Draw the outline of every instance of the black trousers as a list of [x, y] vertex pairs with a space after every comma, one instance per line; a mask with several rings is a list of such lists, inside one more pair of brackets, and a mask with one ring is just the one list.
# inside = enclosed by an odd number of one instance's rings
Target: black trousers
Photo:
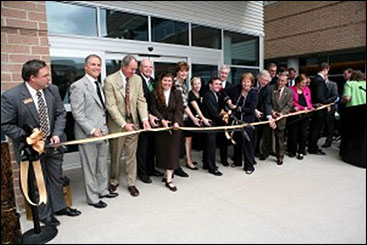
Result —
[[299, 115], [297, 116], [287, 118], [288, 124], [288, 134], [287, 145], [288, 153], [291, 154], [295, 155], [297, 153], [301, 154], [305, 154], [306, 143], [307, 139], [308, 132], [309, 116]]
[[217, 133], [215, 133], [209, 132], [211, 133], [206, 133], [205, 141], [205, 145], [203, 153], [203, 166], [205, 170], [206, 168], [210, 171], [214, 171], [217, 169], [216, 164], [216, 141]]
[[139, 135], [138, 144], [136, 155], [137, 159], [137, 171], [138, 175], [152, 175], [155, 169], [155, 163], [154, 158], [155, 160], [154, 139], [154, 133], [150, 132], [144, 132]]
[[242, 160], [244, 163], [244, 170], [249, 171], [253, 171], [254, 169], [253, 163], [254, 165], [255, 145], [254, 143], [255, 139], [255, 129], [246, 126], [245, 130], [248, 136], [249, 136], [249, 140], [244, 136], [242, 132], [235, 132], [234, 137], [234, 139], [236, 143], [234, 146], [234, 165], [238, 166], [242, 166]]
[[224, 132], [220, 132], [218, 133], [217, 134], [217, 138], [220, 151], [220, 154], [221, 162], [224, 163], [228, 162], [228, 145], [230, 144], [227, 138], [226, 137]]
[[318, 111], [313, 112], [313, 114], [311, 117], [310, 132], [308, 146], [308, 151], [310, 151], [314, 152], [318, 150], [319, 150], [319, 148], [317, 144], [318, 141], [321, 136], [321, 132], [326, 118], [327, 109], [323, 109]]

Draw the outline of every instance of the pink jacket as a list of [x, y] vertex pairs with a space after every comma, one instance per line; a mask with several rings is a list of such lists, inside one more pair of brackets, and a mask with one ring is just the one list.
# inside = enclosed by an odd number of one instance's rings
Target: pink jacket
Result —
[[[298, 103], [299, 101], [299, 94], [298, 96], [296, 85], [292, 86], [290, 88], [293, 92], [293, 107], [296, 107], [300, 109], [300, 110], [304, 110], [305, 109], [304, 106], [303, 106]], [[305, 86], [303, 90], [303, 94], [306, 100], [307, 105], [307, 109], [311, 109], [313, 108], [311, 100], [311, 92], [308, 86]]]

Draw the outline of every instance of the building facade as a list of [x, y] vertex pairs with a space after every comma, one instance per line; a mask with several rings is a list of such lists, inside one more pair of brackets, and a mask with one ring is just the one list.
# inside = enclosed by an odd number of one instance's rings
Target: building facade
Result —
[[312, 76], [318, 73], [318, 64], [323, 61], [327, 61], [331, 64], [330, 75], [330, 79], [342, 84], [342, 76], [344, 69], [349, 68], [358, 69], [365, 73], [366, 69], [366, 2], [362, 1], [268, 1], [264, 7], [265, 41], [265, 63], [275, 62], [279, 65], [296, 68], [297, 72]]
[[[204, 2], [186, 1], [65, 1], [61, 2], [47, 1], [1, 1], [1, 9], [2, 44], [1, 51], [1, 92], [21, 83], [21, 66], [29, 59], [43, 59], [51, 66], [52, 82], [58, 86], [68, 114], [67, 119], [66, 133], [68, 140], [74, 139], [73, 128], [73, 120], [70, 110], [68, 91], [69, 85], [84, 75], [84, 58], [91, 53], [99, 55], [102, 59], [102, 71], [100, 80], [119, 69], [121, 60], [126, 54], [134, 54], [139, 61], [149, 57], [153, 62], [154, 75], [157, 77], [164, 72], [175, 72], [176, 62], [185, 61], [190, 65], [189, 77], [200, 76], [204, 82], [217, 75], [219, 66], [225, 64], [231, 67], [230, 80], [237, 83], [242, 73], [248, 71], [255, 74], [263, 67], [264, 49], [263, 1], [208, 1]], [[19, 169], [13, 158], [14, 181], [18, 207], [22, 206], [22, 197], [19, 190]], [[67, 156], [78, 149], [70, 146], [64, 160], [66, 166], [76, 164]]]

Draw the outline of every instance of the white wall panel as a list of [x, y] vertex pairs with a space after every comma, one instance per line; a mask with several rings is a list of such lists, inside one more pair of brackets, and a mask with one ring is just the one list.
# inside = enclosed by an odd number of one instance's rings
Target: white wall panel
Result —
[[144, 14], [176, 20], [195, 23], [228, 30], [260, 36], [264, 36], [263, 13], [263, 1], [87, 1], [73, 1], [75, 2], [84, 3], [90, 5], [97, 5], [103, 7], [107, 7], [129, 12]]

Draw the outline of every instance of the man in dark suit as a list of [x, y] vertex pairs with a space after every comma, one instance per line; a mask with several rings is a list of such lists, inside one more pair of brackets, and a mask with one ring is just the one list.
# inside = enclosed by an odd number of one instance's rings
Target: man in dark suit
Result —
[[[311, 83], [310, 86], [312, 99], [312, 103], [317, 106], [319, 106], [333, 102], [334, 99], [328, 97], [328, 90], [326, 85], [325, 80], [328, 74], [330, 67], [327, 62], [323, 62], [320, 66], [321, 71], [316, 75], [314, 79]], [[308, 146], [308, 151], [310, 154], [325, 155], [325, 152], [318, 147], [317, 143], [321, 135], [321, 131], [327, 116], [327, 109], [315, 111], [311, 117], [310, 132]]]
[[[153, 183], [149, 176], [163, 176], [163, 174], [155, 169], [155, 165], [154, 138], [154, 133], [150, 132], [144, 132], [139, 135], [137, 151], [137, 174], [140, 180], [145, 183]], [[138, 75], [142, 78], [142, 82], [144, 95], [148, 105], [149, 120], [152, 126], [157, 126], [155, 122], [157, 118], [149, 112], [150, 112], [151, 95], [156, 85], [155, 78], [151, 77], [153, 68], [151, 60], [147, 59], [143, 59], [140, 64], [139, 68], [140, 72]]]
[[[229, 96], [229, 92], [232, 88], [232, 84], [231, 82], [227, 80], [230, 71], [230, 67], [225, 65], [220, 66], [219, 74], [219, 78], [221, 82], [221, 88], [219, 94], [219, 100], [220, 110], [225, 109], [227, 101], [230, 99]], [[219, 134], [218, 132], [218, 141], [220, 150], [220, 154], [221, 162], [223, 166], [229, 166], [228, 159], [228, 145], [230, 144], [228, 140], [225, 136], [224, 132], [220, 132]]]
[[[209, 90], [203, 98], [203, 107], [202, 112], [204, 116], [212, 121], [212, 126], [218, 126], [223, 125], [220, 114], [219, 94], [218, 94], [221, 89], [221, 80], [218, 78], [213, 78], [209, 83]], [[203, 153], [203, 168], [208, 170], [208, 172], [216, 176], [221, 176], [222, 174], [216, 166], [216, 140], [217, 132], [208, 132], [206, 134], [205, 145]]]
[[[51, 84], [49, 69], [45, 62], [40, 60], [30, 60], [23, 65], [22, 72], [22, 77], [25, 82], [13, 88], [6, 91], [2, 94], [1, 113], [1, 128], [13, 141], [14, 151], [17, 163], [21, 160], [21, 151], [25, 144], [25, 138], [29, 135], [24, 131], [25, 127], [40, 128], [45, 135], [46, 144], [59, 143], [61, 135], [63, 134], [66, 120], [66, 113], [57, 88], [56, 86]], [[52, 215], [78, 216], [81, 212], [66, 206], [63, 194], [63, 186], [64, 180], [62, 174], [62, 168], [63, 156], [61, 151], [50, 148], [43, 153], [40, 158], [48, 195], [47, 204], [42, 204], [39, 208], [39, 215], [40, 221], [47, 225], [57, 226], [61, 223]]]

